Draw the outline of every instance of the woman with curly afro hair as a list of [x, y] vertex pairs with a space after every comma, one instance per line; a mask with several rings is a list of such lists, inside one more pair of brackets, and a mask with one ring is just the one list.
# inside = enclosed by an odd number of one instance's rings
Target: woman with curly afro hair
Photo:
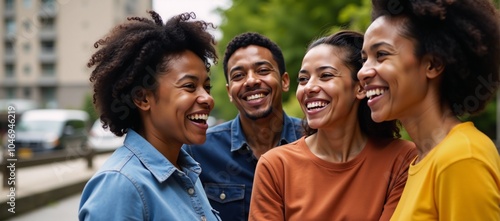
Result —
[[418, 148], [418, 155], [410, 165], [407, 182], [400, 200], [391, 220], [454, 220], [500, 220], [500, 157], [494, 143], [490, 138], [480, 131], [469, 121], [463, 122], [461, 117], [479, 113], [494, 96], [500, 83], [500, 25], [499, 12], [490, 0], [415, 0], [405, 1], [383, 0], [372, 0], [373, 8], [372, 14], [373, 20], [365, 34], [365, 39], [362, 49], [363, 67], [358, 73], [358, 77], [364, 87], [374, 121], [379, 122], [397, 119], [401, 122]]
[[214, 38], [206, 29], [215, 27], [210, 23], [195, 19], [195, 13], [185, 13], [172, 17], [164, 24], [160, 16], [154, 11], [148, 11], [152, 18], [129, 17], [129, 21], [117, 26], [106, 36], [94, 44], [95, 48], [101, 47], [90, 59], [88, 66], [94, 68], [90, 77], [94, 90], [94, 102], [104, 126], [120, 137], [126, 134], [124, 145], [116, 150], [94, 176], [87, 183], [82, 194], [79, 211], [79, 220], [219, 220], [217, 213], [210, 205], [199, 178], [201, 170], [198, 164], [180, 147], [184, 144], [201, 144], [206, 140], [207, 119], [214, 105], [210, 92], [209, 70], [212, 63], [217, 63], [217, 57]]

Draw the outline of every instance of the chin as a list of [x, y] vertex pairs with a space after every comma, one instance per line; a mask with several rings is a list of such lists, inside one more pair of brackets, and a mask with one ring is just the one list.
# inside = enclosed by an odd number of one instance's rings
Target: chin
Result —
[[194, 144], [198, 145], [199, 144], [203, 144], [206, 140], [206, 135], [202, 135], [204, 136], [198, 136], [189, 138], [185, 144], [191, 145], [189, 144]]
[[387, 120], [383, 117], [377, 114], [372, 112], [371, 117], [374, 122], [379, 123], [386, 121]]

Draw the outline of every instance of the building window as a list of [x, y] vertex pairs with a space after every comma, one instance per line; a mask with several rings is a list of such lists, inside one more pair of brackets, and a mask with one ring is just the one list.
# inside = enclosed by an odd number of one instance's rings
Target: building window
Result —
[[7, 100], [8, 99], [14, 99], [15, 97], [15, 88], [9, 87], [5, 89], [6, 91]]
[[24, 8], [28, 9], [31, 8], [32, 4], [32, 0], [23, 0], [23, 4]]
[[23, 23], [24, 30], [27, 32], [30, 32], [31, 30], [31, 23], [29, 19], [25, 19], [22, 23]]
[[5, 73], [7, 78], [11, 78], [15, 76], [15, 66], [12, 64], [6, 64], [5, 67]]
[[14, 45], [12, 41], [5, 41], [4, 45], [5, 49], [5, 53], [8, 55], [10, 54], [14, 54]]
[[31, 50], [31, 44], [29, 42], [25, 42], [23, 45], [23, 50], [25, 53], [29, 53]]
[[55, 19], [52, 17], [40, 17], [40, 21], [41, 29], [44, 30], [54, 30], [55, 28]]
[[127, 0], [125, 3], [125, 10], [127, 15], [131, 15], [136, 14], [137, 5], [137, 1], [133, 0]]
[[42, 64], [41, 68], [42, 70], [42, 76], [55, 76], [55, 65], [50, 63], [46, 64]]
[[29, 65], [24, 65], [23, 69], [24, 75], [29, 76], [31, 73], [31, 66]]
[[15, 6], [14, 1], [15, 0], [5, 0], [5, 10], [12, 11], [10, 10], [14, 10], [14, 4]]
[[41, 90], [41, 96], [44, 109], [45, 108], [56, 108], [57, 106], [56, 93], [56, 89], [53, 87], [42, 87]]
[[55, 9], [55, 0], [42, 0], [41, 3], [42, 8], [53, 9]]
[[15, 34], [16, 30], [15, 20], [11, 18], [6, 18], [5, 21], [5, 29], [7, 34]]
[[51, 40], [52, 41], [41, 41], [41, 49], [43, 53], [53, 53], [55, 50], [55, 42]]
[[28, 98], [28, 100], [31, 96], [31, 88], [30, 88], [27, 87], [23, 89], [24, 98]]

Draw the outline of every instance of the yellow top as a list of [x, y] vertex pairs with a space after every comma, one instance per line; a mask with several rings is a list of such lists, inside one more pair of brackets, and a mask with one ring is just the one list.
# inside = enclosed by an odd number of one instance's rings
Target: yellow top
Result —
[[447, 221], [500, 221], [500, 157], [493, 142], [484, 134], [474, 127], [473, 122], [465, 122], [454, 127], [441, 143], [432, 150], [417, 165], [410, 165], [407, 182], [399, 203], [390, 221], [432, 220]]

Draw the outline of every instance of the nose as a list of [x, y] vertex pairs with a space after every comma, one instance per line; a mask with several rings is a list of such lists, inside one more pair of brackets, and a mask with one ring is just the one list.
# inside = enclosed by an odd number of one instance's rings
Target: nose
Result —
[[374, 68], [372, 67], [368, 67], [367, 63], [364, 64], [362, 68], [358, 71], [357, 75], [358, 79], [363, 86], [369, 83], [370, 79], [371, 79], [375, 76], [376, 72]]
[[203, 91], [197, 98], [197, 102], [201, 104], [206, 106], [209, 110], [212, 110], [214, 106], [214, 100], [212, 96], [210, 94], [203, 90]]
[[261, 81], [258, 74], [253, 71], [254, 70], [249, 70], [247, 74], [247, 76], [246, 80], [244, 84], [244, 86], [249, 87], [253, 87], [261, 83]]
[[320, 87], [319, 86], [315, 80], [314, 78], [311, 78], [304, 87], [304, 92], [307, 94], [318, 93], [320, 91]]

